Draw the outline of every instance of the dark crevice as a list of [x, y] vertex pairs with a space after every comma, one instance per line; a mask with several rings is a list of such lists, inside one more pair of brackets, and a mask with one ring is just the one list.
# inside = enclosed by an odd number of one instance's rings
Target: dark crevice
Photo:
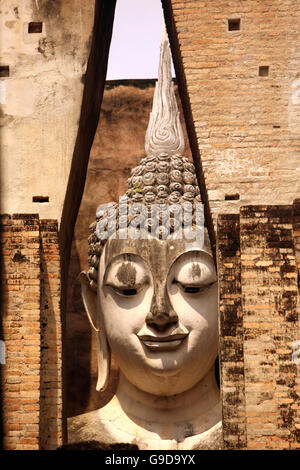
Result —
[[3, 65], [1, 66], [0, 67], [0, 78], [10, 77], [8, 76], [10, 76], [10, 72], [9, 67], [8, 65]]
[[228, 22], [228, 31], [239, 31], [240, 29], [240, 19], [238, 18], [234, 19], [229, 19]]
[[35, 203], [44, 203], [49, 202], [49, 196], [33, 196], [32, 198], [32, 202]]
[[37, 34], [38, 33], [42, 33], [43, 25], [43, 23], [41, 22], [29, 22], [28, 25], [28, 34], [33, 34], [33, 33]]
[[79, 125], [71, 166], [62, 215], [60, 233], [61, 284], [62, 294], [62, 306], [63, 366], [63, 414], [64, 418], [63, 441], [67, 442], [66, 413], [66, 348], [65, 344], [66, 338], [66, 301], [68, 270], [74, 229], [84, 189], [89, 157], [94, 137], [98, 124], [106, 77], [109, 50], [111, 41], [116, 0], [95, 0], [95, 8], [93, 34], [91, 48], [85, 78]]
[[225, 194], [225, 201], [234, 200], [238, 200], [240, 199], [240, 195], [237, 193], [233, 194]]
[[267, 77], [269, 74], [269, 66], [259, 66], [259, 76], [263, 77]]

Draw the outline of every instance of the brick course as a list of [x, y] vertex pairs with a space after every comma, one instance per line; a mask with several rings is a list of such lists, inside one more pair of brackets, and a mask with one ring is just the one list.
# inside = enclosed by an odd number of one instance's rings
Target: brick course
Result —
[[62, 378], [61, 374], [62, 368], [62, 329], [60, 301], [61, 301], [60, 282], [60, 265], [58, 231], [57, 221], [41, 219], [40, 224], [41, 258], [41, 373], [40, 377], [41, 395], [40, 426], [40, 448], [47, 450], [56, 449], [62, 442]]
[[[57, 223], [51, 220], [40, 221], [37, 214], [19, 214], [11, 216], [7, 215], [1, 216], [2, 269], [1, 274], [2, 304], [2, 334], [6, 347], [6, 364], [1, 366], [2, 394], [3, 445], [5, 449], [27, 450], [56, 448], [61, 442], [61, 367], [60, 292]], [[55, 373], [50, 377], [47, 371], [48, 361], [55, 364]], [[55, 401], [49, 407], [48, 398], [54, 391]], [[48, 279], [48, 272], [55, 271], [55, 279]]]
[[[224, 424], [224, 444], [227, 449], [241, 448], [254, 449], [300, 449], [299, 423], [300, 419], [300, 389], [298, 377], [300, 365], [292, 361], [293, 343], [299, 339], [299, 300], [297, 267], [295, 255], [295, 219], [298, 208], [291, 206], [247, 206], [241, 208], [240, 217], [232, 215], [219, 216], [218, 229], [218, 249], [220, 292], [220, 352], [222, 377], [222, 393]], [[234, 250], [229, 250], [233, 243], [235, 246]], [[227, 340], [228, 330], [232, 336]]]
[[246, 430], [244, 383], [244, 353], [242, 337], [243, 329], [241, 288], [240, 234], [239, 216], [227, 214], [219, 217], [218, 223], [218, 244], [219, 288], [219, 327], [220, 335], [219, 352], [221, 379], [221, 388], [223, 432], [224, 446], [229, 449], [245, 449], [247, 441]]

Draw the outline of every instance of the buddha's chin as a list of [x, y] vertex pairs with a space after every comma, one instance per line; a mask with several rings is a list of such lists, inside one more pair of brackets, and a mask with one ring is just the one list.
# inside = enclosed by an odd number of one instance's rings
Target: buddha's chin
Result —
[[168, 378], [178, 376], [180, 372], [180, 370], [182, 369], [177, 366], [163, 367], [155, 366], [155, 365], [151, 367], [151, 371], [150, 373], [157, 377], [162, 378]]
[[134, 385], [139, 389], [148, 394], [153, 395], [159, 397], [169, 397], [181, 394], [192, 388], [194, 384], [187, 384], [187, 381], [183, 379], [180, 373], [175, 373], [179, 371], [162, 371], [152, 369], [148, 376], [146, 380], [135, 381]]
[[186, 362], [185, 357], [178, 351], [166, 351], [159, 354], [159, 355], [150, 353], [148, 356], [143, 358], [143, 367], [148, 373], [153, 374], [157, 376], [164, 377], [169, 377], [174, 376], [179, 374], [183, 367]]
[[186, 387], [188, 382], [187, 380], [186, 374], [183, 368], [183, 363], [180, 367], [178, 364], [166, 363], [162, 364], [157, 361], [148, 361], [144, 364], [143, 371], [139, 376], [131, 377], [131, 382], [139, 389], [156, 396], [170, 396], [184, 392], [188, 388], [194, 384], [190, 384]]

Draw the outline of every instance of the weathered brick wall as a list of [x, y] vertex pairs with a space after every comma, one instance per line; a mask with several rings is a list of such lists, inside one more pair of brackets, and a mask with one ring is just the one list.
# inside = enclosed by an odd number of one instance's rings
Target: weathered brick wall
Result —
[[239, 215], [226, 214], [219, 217], [218, 232], [218, 248], [219, 284], [219, 329], [220, 333], [219, 354], [222, 389], [221, 389], [223, 431], [224, 444], [226, 448], [245, 449], [247, 441], [246, 434], [245, 400], [244, 389], [244, 353], [242, 337], [243, 333], [242, 301], [241, 292], [240, 234]]
[[40, 385], [41, 402], [40, 413], [40, 448], [49, 450], [57, 448], [62, 442], [62, 368], [62, 329], [60, 301], [61, 300], [60, 263], [57, 221], [53, 220], [41, 219], [40, 224], [41, 256], [41, 362]]
[[[59, 306], [59, 268], [57, 234], [57, 224], [52, 221], [40, 221], [37, 214], [1, 216], [1, 234], [2, 256], [1, 277], [2, 303], [1, 307], [2, 333], [6, 348], [6, 364], [1, 365], [2, 392], [3, 444], [5, 449], [23, 449], [54, 448], [61, 443], [61, 412], [60, 383], [61, 365], [60, 355], [61, 347]], [[55, 274], [52, 282], [51, 273]]]
[[[293, 233], [293, 224], [295, 217], [292, 206], [247, 206], [240, 209], [240, 256], [228, 253], [232, 235], [237, 238], [237, 220], [229, 216], [219, 217], [218, 231], [220, 239], [218, 250], [220, 281], [221, 348], [225, 346], [221, 355], [223, 375], [222, 380], [223, 413], [225, 418], [224, 439], [227, 448], [238, 448], [239, 441], [235, 436], [235, 431], [243, 430], [242, 439], [246, 449], [300, 449], [300, 387], [299, 376], [300, 364], [292, 360], [294, 342], [299, 340], [299, 298]], [[228, 364], [232, 359], [234, 347], [237, 352], [243, 351], [241, 359], [238, 353], [238, 368], [233, 368], [231, 377], [227, 372]], [[235, 320], [236, 316], [234, 302], [238, 302], [242, 296], [242, 322], [238, 320], [238, 329]], [[240, 272], [241, 283], [234, 282], [230, 287], [228, 275]], [[235, 334], [234, 341], [226, 345], [225, 340], [226, 329]], [[241, 413], [236, 417], [236, 404]], [[229, 304], [231, 300], [233, 306], [231, 311]]]
[[39, 438], [40, 382], [40, 260], [39, 221], [36, 215], [28, 216], [2, 216], [2, 231], [1, 235], [2, 249], [2, 319], [3, 337], [6, 347], [6, 364], [2, 366], [2, 390], [4, 449], [38, 449]]
[[298, 286], [300, 289], [300, 199], [296, 199], [294, 202], [293, 207], [293, 216], [294, 214], [293, 223], [293, 232], [295, 251], [296, 260], [298, 271]]
[[[169, 27], [173, 52], [177, 50], [184, 72], [186, 91], [190, 105], [203, 167], [209, 202], [214, 217], [219, 213], [237, 213], [240, 205], [253, 204], [290, 204], [300, 193], [299, 155], [300, 147], [299, 127], [300, 121], [300, 83], [299, 74], [300, 58], [298, 52], [300, 45], [300, 5], [298, 0], [276, 0], [272, 1], [248, 0], [241, 2], [237, 0], [162, 0], [168, 17], [173, 12], [176, 30]], [[228, 19], [240, 19], [240, 30], [228, 31]], [[269, 76], [259, 76], [260, 66], [269, 66]]]

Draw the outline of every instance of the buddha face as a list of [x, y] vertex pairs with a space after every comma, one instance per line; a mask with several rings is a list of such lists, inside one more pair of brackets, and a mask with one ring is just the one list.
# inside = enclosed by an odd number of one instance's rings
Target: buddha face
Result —
[[217, 277], [212, 256], [199, 248], [196, 243], [187, 246], [185, 240], [109, 240], [106, 244], [100, 259], [98, 286], [97, 316], [101, 314], [110, 348], [122, 372], [131, 383], [140, 389], [155, 395], [168, 396], [181, 393], [191, 388], [199, 382], [214, 365], [218, 347], [217, 318], [218, 305], [217, 294]]

